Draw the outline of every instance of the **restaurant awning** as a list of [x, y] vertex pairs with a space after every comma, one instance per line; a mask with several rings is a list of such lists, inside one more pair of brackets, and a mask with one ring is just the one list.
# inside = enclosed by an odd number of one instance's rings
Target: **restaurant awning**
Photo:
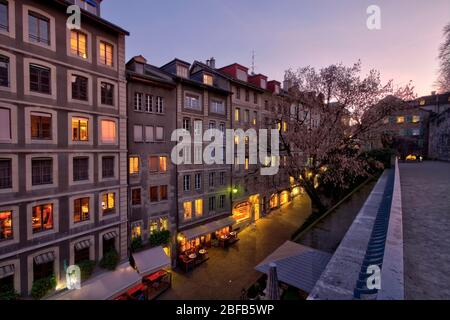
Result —
[[53, 251], [52, 251], [36, 256], [34, 259], [34, 260], [37, 265], [41, 265], [46, 263], [51, 262], [55, 260], [55, 256]]
[[212, 233], [223, 228], [230, 226], [236, 223], [235, 219], [234, 218], [230, 216], [225, 218], [208, 223], [191, 229], [185, 230], [181, 232], [185, 237], [188, 240], [196, 238], [200, 236], [201, 236]]
[[325, 269], [332, 255], [331, 254], [314, 249], [289, 241], [287, 241], [277, 249], [258, 265], [254, 268], [258, 271], [268, 274], [271, 263], [275, 263], [277, 267], [278, 280], [298, 289], [301, 289], [309, 294]]
[[104, 240], [106, 240], [107, 241], [112, 239], [118, 237], [118, 236], [117, 232], [113, 231], [114, 232], [109, 232], [103, 235]]
[[91, 244], [90, 240], [83, 240], [85, 241], [81, 241], [75, 244], [75, 249], [78, 251], [88, 248], [92, 245]]
[[12, 275], [14, 275], [15, 269], [14, 265], [5, 265], [7, 266], [0, 267], [0, 279], [2, 279]]
[[142, 277], [132, 268], [128, 262], [127, 262], [117, 267], [115, 271], [105, 273], [92, 279], [85, 284], [78, 290], [76, 289], [65, 292], [49, 299], [60, 300], [105, 300], [112, 299], [125, 292], [142, 281]]
[[133, 253], [133, 257], [138, 273], [143, 276], [153, 273], [167, 267], [170, 267], [171, 263], [169, 256], [168, 257], [163, 248], [161, 246], [153, 248], [147, 250], [136, 253]]

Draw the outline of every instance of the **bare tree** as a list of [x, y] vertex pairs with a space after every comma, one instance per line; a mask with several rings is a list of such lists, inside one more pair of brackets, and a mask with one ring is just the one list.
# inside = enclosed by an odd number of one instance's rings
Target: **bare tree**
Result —
[[357, 177], [367, 175], [369, 171], [368, 160], [361, 156], [360, 144], [365, 134], [376, 127], [382, 125], [382, 120], [405, 99], [414, 98], [412, 85], [394, 89], [392, 80], [383, 85], [378, 71], [372, 70], [365, 76], [361, 76], [361, 63], [357, 62], [352, 66], [348, 67], [341, 64], [334, 64], [318, 70], [311, 67], [300, 68], [296, 71], [286, 71], [286, 82], [289, 87], [288, 93], [279, 108], [277, 120], [280, 131], [281, 147], [281, 154], [286, 154], [287, 158], [286, 169], [296, 185], [302, 186], [311, 199], [314, 208], [321, 212], [327, 209], [317, 188], [317, 181], [340, 188], [345, 188], [351, 185]]
[[450, 91], [450, 23], [444, 27], [443, 34], [444, 40], [439, 49], [439, 54], [440, 66], [438, 78], [437, 82], [437, 86], [440, 92], [444, 93]]

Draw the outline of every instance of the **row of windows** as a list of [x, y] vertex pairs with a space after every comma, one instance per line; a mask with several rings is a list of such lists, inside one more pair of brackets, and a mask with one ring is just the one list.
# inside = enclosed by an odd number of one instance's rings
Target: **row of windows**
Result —
[[[27, 174], [27, 189], [31, 190], [42, 187], [56, 187], [58, 180], [58, 169], [57, 156], [36, 155], [32, 156], [27, 156], [27, 166], [26, 170], [29, 170], [29, 177]], [[70, 156], [69, 172], [69, 184], [92, 183], [94, 179], [93, 174], [94, 170], [93, 157], [91, 154], [84, 156]], [[17, 167], [17, 157], [0, 155], [0, 190], [12, 190], [17, 191], [18, 176]], [[118, 163], [116, 155], [104, 155], [99, 157], [99, 172], [98, 176], [100, 181], [118, 179], [117, 168]]]
[[[193, 120], [189, 118], [183, 118], [182, 123], [182, 128], [190, 132], [193, 130], [194, 135], [202, 135], [203, 131], [203, 121], [197, 119]], [[211, 120], [208, 124], [208, 129], [214, 129], [218, 128], [220, 131], [225, 134], [226, 125], [222, 122], [219, 123], [218, 127], [216, 121]]]
[[[48, 109], [36, 108], [25, 108], [25, 117], [26, 143], [57, 143], [57, 132], [58, 116], [56, 111]], [[78, 114], [69, 114], [69, 144], [93, 143], [93, 117], [88, 115]], [[0, 104], [0, 143], [17, 143], [17, 109], [13, 106]], [[99, 144], [117, 144], [118, 140], [118, 120], [111, 118], [101, 117], [97, 120], [98, 132], [98, 140]]]
[[406, 116], [396, 116], [386, 117], [383, 122], [386, 124], [390, 123], [393, 124], [413, 123], [414, 124], [420, 123], [422, 119], [420, 115], [410, 115]]
[[[55, 200], [43, 201], [27, 206], [28, 228], [28, 238], [31, 239], [50, 233], [55, 233], [59, 231], [59, 201]], [[94, 223], [94, 194], [73, 197], [69, 199], [70, 228], [74, 228], [87, 223]], [[0, 211], [0, 244], [5, 245], [9, 241], [18, 240], [19, 236], [18, 232], [19, 228], [19, 208], [16, 206], [8, 208], [2, 208]], [[106, 191], [99, 195], [98, 211], [102, 220], [118, 214], [118, 207], [118, 191]]]
[[[220, 186], [222, 186], [226, 185], [226, 172], [219, 172], [218, 174], [215, 172], [209, 172], [208, 175], [208, 184], [210, 188], [214, 188], [217, 182]], [[191, 190], [191, 175], [184, 175], [183, 178], [183, 189], [186, 193], [187, 192]], [[202, 185], [202, 173], [197, 173], [195, 174], [194, 175], [194, 189], [196, 190], [200, 190]], [[216, 181], [217, 177], [218, 175], [218, 181]]]
[[[134, 98], [134, 110], [137, 111], [144, 111], [150, 113], [154, 113], [163, 114], [165, 111], [164, 102], [164, 98], [160, 96], [155, 97], [152, 95], [136, 92]], [[144, 99], [145, 96], [145, 101]]]
[[133, 128], [133, 132], [134, 142], [147, 142], [164, 141], [164, 127], [159, 126], [153, 127], [155, 126], [150, 126], [134, 125]]
[[[33, 44], [56, 51], [56, 35], [55, 18], [49, 15], [45, 12], [36, 8], [24, 5], [23, 8], [25, 19], [23, 29], [24, 41]], [[67, 42], [68, 42], [68, 54], [79, 58], [86, 61], [91, 61], [91, 44], [92, 38], [89, 32], [81, 30], [69, 30]], [[0, 32], [15, 37], [15, 23], [14, 10], [15, 2], [11, 0], [2, 0], [0, 3]], [[110, 67], [115, 67], [116, 51], [115, 45], [109, 41], [97, 36], [97, 64]], [[89, 6], [82, 5], [83, 8], [89, 9]], [[14, 28], [14, 34], [12, 31]]]
[[[203, 108], [202, 103], [202, 99], [200, 95], [193, 93], [185, 93], [184, 102], [184, 108], [198, 111], [202, 111]], [[210, 111], [211, 113], [222, 114], [222, 115], [226, 114], [225, 106], [225, 102], [223, 100], [215, 99], [211, 99], [210, 107]]]
[[242, 113], [240, 108], [235, 108], [234, 114], [234, 118], [235, 122], [239, 122], [243, 121], [245, 123], [250, 123], [253, 125], [257, 125], [258, 121], [258, 113], [257, 111], [253, 111], [251, 119], [250, 116], [250, 110], [243, 110], [243, 112]]
[[[159, 231], [170, 230], [170, 227], [169, 218], [165, 216], [156, 219], [151, 217], [148, 221], [148, 234], [152, 234]], [[142, 239], [143, 234], [142, 229], [143, 231], [143, 222], [141, 221], [137, 221], [132, 223], [131, 228], [131, 237], [132, 239], [136, 239], [138, 238]]]
[[[148, 168], [150, 173], [166, 173], [168, 169], [168, 157], [166, 156], [150, 156], [148, 160]], [[129, 159], [129, 171], [130, 175], [137, 175], [141, 172], [140, 165], [140, 157], [138, 156], [130, 156]]]
[[[242, 99], [241, 94], [241, 89], [240, 87], [236, 87], [236, 98], [237, 100], [241, 100]], [[257, 92], [253, 92], [253, 102], [254, 104], [258, 104], [259, 99], [258, 98], [258, 94]], [[245, 95], [245, 101], [248, 102], [250, 101], [250, 92], [247, 88], [244, 93]]]
[[[160, 186], [153, 186], [149, 187], [149, 199], [151, 203], [164, 201], [168, 200], [168, 186], [166, 185], [162, 185]], [[142, 188], [134, 188], [131, 190], [131, 194], [132, 198], [131, 201], [133, 206], [138, 206], [142, 205]]]
[[[197, 199], [193, 201], [187, 201], [183, 202], [183, 214], [184, 220], [191, 220], [194, 216], [199, 217], [203, 216], [204, 210], [204, 206], [203, 199]], [[218, 197], [212, 196], [208, 198], [208, 211], [211, 213], [215, 212], [218, 209], [224, 209], [226, 206], [226, 195], [219, 195]]]
[[[25, 92], [32, 95], [36, 94], [54, 99], [56, 99], [56, 67], [40, 61], [26, 58], [24, 61], [24, 67], [27, 73], [25, 80], [29, 80], [25, 84]], [[68, 98], [69, 102], [76, 102], [88, 104], [92, 104], [93, 91], [92, 84], [93, 82], [91, 76], [80, 72], [69, 70], [67, 74], [69, 94]], [[0, 87], [8, 88], [14, 92], [15, 89], [13, 85], [16, 81], [15, 69], [15, 57], [5, 51], [0, 51]], [[97, 103], [101, 106], [114, 107], [117, 101], [117, 87], [115, 83], [109, 80], [103, 79], [98, 79], [98, 99]]]

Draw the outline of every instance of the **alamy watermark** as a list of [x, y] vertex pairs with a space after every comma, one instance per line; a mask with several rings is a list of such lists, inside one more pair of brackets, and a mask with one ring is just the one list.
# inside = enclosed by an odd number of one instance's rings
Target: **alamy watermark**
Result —
[[[250, 129], [246, 131], [239, 129], [227, 129], [224, 131], [217, 129], [208, 129], [202, 135], [202, 125], [194, 130], [194, 139], [188, 130], [182, 129], [178, 129], [172, 132], [171, 141], [177, 142], [176, 146], [172, 149], [171, 156], [172, 162], [177, 165], [205, 165], [221, 164], [238, 165], [254, 165], [261, 164], [260, 171], [260, 175], [276, 175], [279, 170], [280, 159], [279, 146], [280, 145], [279, 132], [277, 129], [259, 129], [258, 132], [254, 129]], [[268, 146], [269, 134], [270, 132], [270, 147]]]
[[377, 5], [371, 5], [367, 8], [366, 13], [369, 15], [366, 22], [366, 25], [369, 30], [380, 30], [381, 28], [381, 8]]

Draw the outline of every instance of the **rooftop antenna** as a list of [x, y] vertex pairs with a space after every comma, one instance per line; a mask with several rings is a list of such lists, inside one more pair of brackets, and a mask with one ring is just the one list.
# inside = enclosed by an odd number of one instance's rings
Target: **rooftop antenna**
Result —
[[251, 70], [251, 74], [254, 75], [255, 73], [255, 52], [253, 49], [252, 54], [252, 61]]

